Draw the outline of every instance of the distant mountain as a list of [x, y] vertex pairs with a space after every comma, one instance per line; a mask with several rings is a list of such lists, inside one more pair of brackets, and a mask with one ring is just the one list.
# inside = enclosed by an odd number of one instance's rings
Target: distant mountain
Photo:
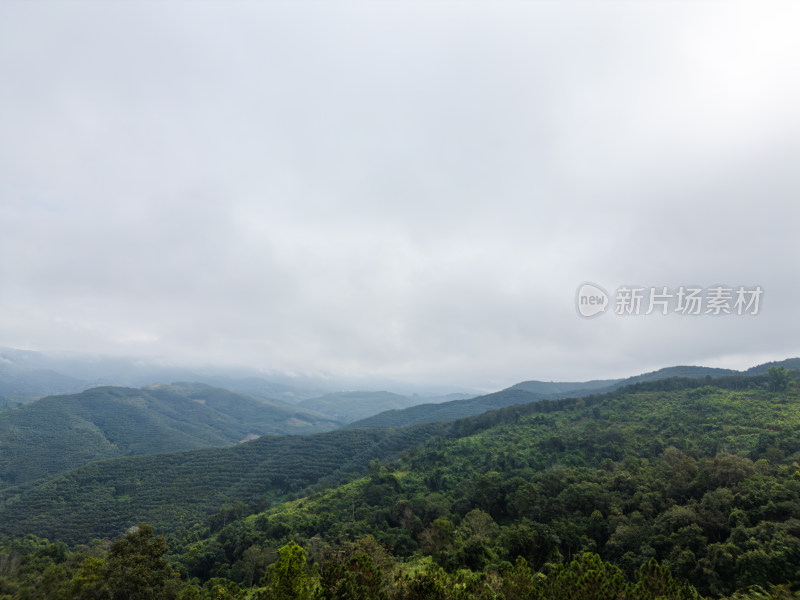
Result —
[[273, 377], [269, 378], [256, 377], [252, 376], [240, 377], [216, 375], [205, 375], [196, 372], [190, 379], [194, 381], [200, 381], [207, 384], [240, 393], [256, 395], [261, 397], [277, 399], [290, 404], [296, 404], [301, 401], [310, 398], [317, 397], [331, 391], [329, 387], [313, 382], [298, 382], [294, 384], [288, 384]]
[[[397, 394], [410, 396], [423, 395], [416, 403], [439, 400], [434, 398], [455, 390], [469, 392], [465, 389], [435, 385], [417, 385], [375, 378], [359, 379], [334, 378], [321, 374], [293, 374], [249, 368], [217, 367], [212, 365], [191, 367], [178, 366], [154, 360], [107, 356], [98, 356], [75, 353], [49, 353], [0, 347], [0, 397], [6, 397], [9, 405], [25, 403], [48, 395], [76, 393], [95, 387], [105, 386], [140, 387], [159, 381], [194, 381], [236, 392], [281, 400], [292, 404], [345, 390], [392, 390]], [[459, 397], [468, 397], [475, 394], [463, 393]]]
[[774, 361], [755, 366], [747, 369], [746, 373], [751, 374], [760, 374], [767, 373], [769, 368], [774, 367], [782, 367], [791, 370], [796, 370], [800, 369], [800, 358], [790, 358], [780, 361]]
[[395, 427], [439, 421], [450, 421], [474, 415], [515, 404], [546, 399], [558, 399], [588, 396], [594, 394], [608, 392], [632, 384], [656, 381], [675, 377], [694, 378], [710, 377], [715, 378], [735, 375], [765, 373], [770, 366], [783, 366], [787, 368], [800, 368], [800, 359], [788, 359], [783, 361], [762, 365], [743, 371], [695, 366], [674, 366], [622, 379], [596, 380], [584, 382], [557, 382], [525, 381], [498, 392], [470, 399], [436, 404], [423, 404], [404, 409], [386, 411], [348, 424], [348, 428]]
[[648, 381], [655, 381], [672, 377], [680, 377], [693, 378], [710, 377], [714, 378], [741, 374], [742, 372], [730, 369], [713, 368], [697, 366], [676, 366], [664, 368], [651, 372], [627, 378], [619, 382], [619, 386]]
[[406, 396], [385, 391], [374, 392], [368, 391], [352, 391], [327, 394], [320, 397], [299, 401], [297, 406], [329, 415], [334, 418], [345, 423], [349, 423], [358, 420], [386, 411], [407, 408], [424, 403], [438, 403], [450, 400], [471, 398], [472, 396], [456, 393], [445, 396], [434, 397]]
[[113, 387], [94, 388], [74, 395], [47, 397], [21, 407], [0, 412], [0, 485], [9, 485], [32, 480], [98, 460], [120, 456], [157, 453], [214, 446], [226, 446], [267, 434], [307, 433], [329, 430], [339, 425], [328, 417], [277, 401], [239, 394], [202, 384], [182, 383], [170, 385], [159, 384], [140, 389]]
[[16, 405], [45, 395], [75, 393], [83, 390], [89, 386], [88, 382], [63, 374], [42, 366], [36, 361], [30, 359], [30, 353], [0, 349], [0, 397], [4, 397], [8, 405]]
[[624, 380], [620, 379], [614, 380], [596, 380], [584, 382], [556, 382], [526, 381], [514, 385], [511, 389], [519, 389], [538, 394], [549, 395], [567, 393], [588, 392], [602, 390], [606, 390]]
[[497, 392], [470, 399], [445, 402], [437, 404], [430, 403], [417, 405], [406, 409], [386, 411], [373, 416], [350, 423], [347, 428], [384, 428], [397, 427], [442, 421], [451, 421], [481, 414], [487, 411], [502, 408], [516, 404], [532, 402], [546, 398], [548, 395], [529, 392], [523, 389], [511, 388]]
[[278, 373], [263, 374], [252, 369], [192, 368], [167, 365], [152, 361], [115, 357], [85, 355], [72, 353], [54, 354], [0, 347], [0, 396], [5, 396], [11, 405], [25, 403], [48, 395], [76, 393], [95, 387], [106, 386], [139, 387], [159, 381], [194, 381], [242, 393], [280, 399], [292, 403], [337, 390], [334, 386], [322, 380], [305, 377], [294, 377]]
[[352, 391], [327, 394], [320, 397], [304, 400], [298, 403], [297, 406], [329, 415], [341, 421], [347, 423], [373, 415], [383, 411], [413, 406], [416, 402], [406, 396], [384, 391], [375, 392], [361, 391]]
[[676, 366], [664, 368], [654, 371], [622, 379], [596, 380], [584, 382], [552, 382], [528, 381], [515, 384], [512, 388], [521, 389], [551, 397], [565, 397], [564, 394], [574, 395], [614, 390], [619, 387], [645, 381], [655, 381], [672, 377], [683, 377], [694, 378], [710, 376], [716, 377], [739, 374], [740, 372], [735, 370], [692, 366]]

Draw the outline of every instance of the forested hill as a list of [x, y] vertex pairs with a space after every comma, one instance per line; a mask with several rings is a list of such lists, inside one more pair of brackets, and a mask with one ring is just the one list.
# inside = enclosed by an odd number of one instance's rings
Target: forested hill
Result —
[[430, 403], [420, 404], [404, 409], [386, 411], [351, 423], [346, 427], [353, 428], [373, 428], [400, 427], [423, 423], [452, 421], [463, 418], [478, 415], [488, 411], [513, 405], [531, 402], [547, 398], [548, 394], [537, 394], [522, 389], [511, 388], [502, 391], [464, 400], [455, 400], [436, 404]]
[[[725, 427], [739, 431], [743, 423], [718, 425], [697, 388], [705, 384], [704, 380], [675, 379], [658, 382], [646, 382], [600, 396], [558, 401], [543, 400], [512, 406], [458, 421], [384, 430], [342, 430], [309, 436], [270, 436], [230, 448], [202, 450], [103, 461], [57, 476], [0, 491], [0, 532], [31, 533], [75, 541], [111, 535], [143, 518], [165, 529], [175, 529], [183, 521], [197, 519], [226, 502], [244, 502], [251, 506], [285, 492], [297, 492], [334, 473], [359, 472], [371, 458], [385, 458], [431, 440], [460, 438], [513, 421], [524, 415], [570, 415], [591, 429], [602, 415], [586, 407], [605, 406], [614, 411], [619, 421], [618, 434], [610, 437], [602, 444], [618, 457], [626, 453], [620, 441], [662, 448], [670, 443], [680, 446], [708, 439], [706, 453], [721, 445], [734, 449], [753, 436], [722, 441], [711, 434]], [[717, 380], [720, 384], [751, 395], [730, 397], [733, 406], [759, 416], [752, 421], [752, 430], [771, 436], [772, 421], [752, 407], [739, 407], [762, 392], [746, 391], [746, 387], [767, 388], [767, 375]], [[543, 431], [537, 425], [531, 432], [546, 431], [554, 452], [575, 438], [572, 428], [564, 431], [562, 422], [549, 419]], [[686, 403], [692, 408], [667, 416], [667, 405]], [[586, 448], [586, 456], [599, 460], [606, 455], [595, 451], [596, 440]], [[655, 415], [661, 415], [665, 428], [643, 427], [642, 423], [651, 423]], [[795, 403], [786, 401], [775, 408], [794, 415]], [[518, 400], [529, 396], [526, 392], [516, 391]], [[664, 402], [660, 410], [652, 410], [653, 403]], [[498, 457], [507, 454], [507, 450], [495, 449]]]
[[329, 417], [280, 402], [231, 392], [201, 384], [154, 385], [141, 389], [111, 387], [94, 388], [78, 394], [48, 397], [18, 408], [0, 411], [0, 487], [37, 479], [97, 460], [121, 456], [158, 453], [213, 446], [229, 446], [252, 436], [274, 433], [304, 433], [329, 430], [337, 426]]
[[370, 416], [383, 411], [409, 407], [419, 403], [418, 399], [411, 397], [384, 391], [373, 392], [369, 391], [351, 391], [345, 392], [330, 393], [319, 397], [306, 399], [298, 402], [297, 406], [329, 415], [343, 423], [347, 423]]
[[791, 369], [800, 367], [800, 359], [788, 359], [754, 367], [745, 372], [735, 370], [692, 366], [674, 366], [622, 379], [596, 380], [581, 382], [561, 382], [527, 381], [521, 382], [501, 391], [465, 400], [459, 400], [437, 404], [423, 404], [404, 409], [390, 410], [350, 423], [348, 427], [398, 427], [407, 425], [439, 421], [449, 421], [475, 415], [514, 404], [544, 399], [560, 399], [574, 397], [583, 397], [593, 394], [608, 392], [634, 384], [673, 378], [707, 378], [730, 377], [747, 374], [765, 374], [768, 367], [781, 367]]
[[[168, 536], [173, 565], [182, 575], [187, 598], [272, 598], [285, 568], [316, 590], [314, 598], [444, 599], [581, 598], [698, 600], [697, 591], [719, 598], [789, 598], [800, 575], [800, 396], [796, 374], [777, 368], [763, 375], [645, 381], [604, 394], [515, 405], [461, 420], [396, 429], [349, 429], [305, 436], [271, 436], [233, 447], [103, 461], [48, 479], [0, 491], [0, 534], [31, 534], [72, 542], [88, 542], [97, 537], [116, 537], [137, 521], [149, 521]], [[8, 541], [8, 548], [27, 548], [33, 565], [54, 565], [49, 578], [28, 578], [24, 563], [4, 580], [32, 591], [27, 597], [50, 597], [55, 589], [73, 590], [102, 581], [102, 573], [117, 576], [114, 553], [103, 559], [102, 544], [66, 559], [64, 547], [34, 541]], [[129, 533], [130, 544], [142, 542]]]
[[87, 542], [95, 538], [116, 537], [141, 520], [151, 522], [163, 530], [174, 531], [202, 522], [226, 503], [236, 502], [255, 507], [300, 491], [323, 480], [333, 483], [353, 473], [361, 473], [371, 459], [387, 459], [446, 431], [442, 424], [430, 424], [398, 430], [340, 430], [313, 435], [267, 436], [229, 448], [216, 448], [114, 459], [96, 462], [56, 476], [0, 490], [0, 535], [29, 533], [70, 542]]
[[[208, 565], [214, 564], [214, 573], [236, 579], [237, 564], [252, 548], [277, 548], [292, 540], [309, 549], [370, 535], [398, 558], [428, 557], [446, 573], [436, 572], [442, 586], [463, 580], [445, 575], [461, 569], [503, 575], [530, 590], [511, 597], [570, 597], [533, 595], [535, 580], [527, 569], [539, 570], [589, 549], [619, 568], [630, 579], [653, 558], [705, 594], [727, 594], [753, 586], [788, 586], [800, 578], [800, 399], [796, 379], [780, 372], [778, 377], [726, 377], [707, 385], [702, 380], [680, 379], [644, 382], [602, 395], [514, 406], [453, 423], [458, 429], [381, 466], [373, 462], [368, 475], [230, 523], [193, 546], [181, 559], [188, 573], [208, 578]], [[526, 561], [518, 572], [509, 569], [521, 557]], [[211, 556], [224, 556], [225, 570]], [[647, 596], [603, 595], [612, 598]]]

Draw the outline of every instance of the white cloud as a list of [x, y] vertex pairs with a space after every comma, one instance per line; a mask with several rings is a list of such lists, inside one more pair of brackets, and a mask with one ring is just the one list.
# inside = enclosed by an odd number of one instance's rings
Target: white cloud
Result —
[[[677, 363], [742, 362], [742, 357], [797, 355], [793, 314], [797, 293], [797, 157], [800, 93], [794, 72], [800, 53], [792, 4], [668, 3], [304, 3], [104, 4], [4, 3], [0, 16], [0, 151], [0, 345], [153, 355], [175, 360], [238, 363], [272, 369], [370, 374], [491, 386], [526, 378], [582, 378], [616, 375]], [[763, 285], [764, 314], [749, 320], [578, 318], [573, 304], [576, 287], [587, 280], [604, 285]]]

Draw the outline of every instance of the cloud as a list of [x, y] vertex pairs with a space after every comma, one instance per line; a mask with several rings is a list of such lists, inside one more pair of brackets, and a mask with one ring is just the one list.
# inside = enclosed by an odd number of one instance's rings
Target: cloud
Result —
[[[527, 378], [584, 378], [617, 375], [678, 363], [740, 363], [750, 357], [797, 355], [795, 320], [798, 193], [796, 170], [800, 91], [792, 70], [800, 54], [794, 5], [623, 3], [319, 3], [91, 4], [4, 4], [0, 14], [0, 140], [0, 343], [7, 346], [150, 355], [177, 361], [250, 365], [263, 368], [381, 376], [491, 387]], [[753, 319], [579, 318], [574, 305], [576, 288], [588, 280], [604, 286], [763, 285], [764, 313]]]

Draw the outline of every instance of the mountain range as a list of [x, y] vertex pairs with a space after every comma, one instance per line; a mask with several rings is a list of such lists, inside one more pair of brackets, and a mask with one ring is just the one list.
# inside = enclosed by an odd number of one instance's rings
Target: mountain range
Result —
[[674, 366], [622, 379], [596, 380], [584, 382], [559, 382], [525, 381], [495, 393], [483, 395], [468, 399], [445, 402], [420, 404], [403, 409], [393, 409], [350, 423], [348, 427], [395, 427], [439, 421], [448, 421], [475, 415], [488, 411], [517, 404], [540, 400], [587, 396], [593, 394], [607, 392], [629, 385], [678, 377], [689, 378], [708, 378], [733, 377], [753, 374], [766, 373], [769, 367], [778, 366], [790, 369], [800, 368], [800, 359], [794, 358], [760, 365], [743, 371], [695, 366]]
[[[713, 598], [759, 588], [785, 598], [800, 575], [795, 557], [800, 556], [800, 394], [797, 358], [737, 371], [676, 366], [624, 379], [571, 382], [526, 381], [493, 394], [390, 411], [347, 425], [301, 406], [194, 383], [154, 384], [138, 388], [103, 386], [76, 394], [46, 397], [0, 413], [0, 558], [4, 568], [0, 591], [48, 585], [47, 578], [25, 579], [33, 566], [65, 555], [68, 542], [85, 553], [48, 572], [53, 578], [64, 572], [66, 590], [104, 560], [105, 539], [135, 535], [137, 523], [149, 523], [167, 535], [172, 560], [187, 586], [218, 585], [237, 599], [252, 596], [254, 581], [270, 582], [268, 562], [287, 548], [300, 548], [323, 569], [319, 585], [335, 585], [325, 576], [326, 560], [356, 546], [393, 573], [389, 580], [409, 598], [425, 586], [491, 585], [513, 598], [514, 585], [530, 586], [567, 565], [579, 575], [585, 571], [582, 561], [605, 577], [654, 582], [673, 591], [657, 596], [678, 599], [700, 598], [686, 584]], [[351, 398], [357, 411], [371, 398], [403, 402], [383, 391], [366, 394], [322, 395], [317, 406], [331, 410]], [[356, 427], [379, 416], [387, 422], [384, 427]], [[410, 416], [424, 423], [396, 425]], [[681, 591], [671, 583], [673, 574], [682, 584]]]

